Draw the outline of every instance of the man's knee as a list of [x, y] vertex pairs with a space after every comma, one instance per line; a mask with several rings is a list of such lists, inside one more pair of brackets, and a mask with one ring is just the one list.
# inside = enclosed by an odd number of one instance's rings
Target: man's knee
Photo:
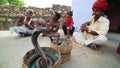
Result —
[[98, 40], [99, 39], [104, 42], [106, 42], [108, 40], [106, 36], [103, 35], [99, 36]]
[[99, 44], [105, 44], [107, 40], [107, 37], [102, 35], [101, 36], [100, 35], [94, 43]]

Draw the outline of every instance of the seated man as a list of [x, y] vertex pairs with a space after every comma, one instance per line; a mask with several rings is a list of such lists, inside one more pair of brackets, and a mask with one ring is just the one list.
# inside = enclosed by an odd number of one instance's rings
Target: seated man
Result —
[[[107, 5], [108, 5], [106, 1], [96, 1], [93, 6], [92, 8], [93, 10], [93, 16], [84, 24], [82, 24], [82, 25], [79, 32], [75, 32], [74, 31], [73, 36], [77, 43], [78, 41], [80, 44], [88, 46], [88, 45], [93, 46], [95, 49], [96, 47], [95, 43], [96, 45], [97, 43], [97, 45], [102, 43], [106, 41], [107, 39], [108, 38], [104, 36], [107, 34], [107, 33], [109, 29], [109, 20], [107, 18], [103, 17], [104, 13], [105, 8], [106, 10]], [[92, 44], [94, 45], [89, 45], [91, 44]]]
[[58, 21], [60, 18], [60, 14], [53, 11], [52, 10], [53, 13], [51, 17], [44, 23], [43, 24], [39, 22], [36, 22], [43, 26], [47, 26], [47, 28], [48, 32], [43, 33], [43, 36], [48, 36], [57, 37], [61, 35], [58, 33], [57, 32], [59, 28], [60, 24]]
[[31, 35], [33, 31], [34, 26], [34, 22], [31, 17], [32, 17], [33, 11], [32, 9], [28, 9], [26, 12], [26, 16], [21, 16], [18, 21], [16, 26], [13, 27], [15, 28], [13, 28], [15, 32], [19, 35], [24, 36]]

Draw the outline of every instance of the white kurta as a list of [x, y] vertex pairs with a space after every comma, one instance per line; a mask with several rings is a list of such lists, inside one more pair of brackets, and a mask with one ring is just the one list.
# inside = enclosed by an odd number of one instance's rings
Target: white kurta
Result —
[[88, 27], [89, 30], [97, 32], [99, 35], [98, 36], [94, 36], [85, 32], [80, 32], [82, 31], [76, 32], [73, 33], [73, 37], [76, 41], [77, 42], [84, 45], [88, 45], [92, 43], [100, 44], [106, 41], [107, 41], [107, 37], [105, 36], [107, 33], [109, 29], [109, 20], [101, 16], [95, 23], [94, 20], [94, 16], [93, 16], [86, 22], [90, 22], [90, 25]]

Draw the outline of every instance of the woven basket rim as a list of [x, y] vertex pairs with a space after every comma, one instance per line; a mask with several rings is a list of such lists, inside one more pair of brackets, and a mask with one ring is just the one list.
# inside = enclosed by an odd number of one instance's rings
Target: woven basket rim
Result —
[[[43, 49], [53, 49], [59, 56], [58, 60], [56, 61], [52, 67], [49, 68], [51, 68], [58, 64], [59, 62], [61, 65], [61, 56], [60, 51], [54, 48], [50, 47], [40, 47]], [[28, 68], [25, 61], [26, 59], [26, 57], [28, 54], [29, 53], [32, 51], [36, 50], [34, 49], [29, 50], [23, 57], [22, 62], [22, 64], [23, 68]]]

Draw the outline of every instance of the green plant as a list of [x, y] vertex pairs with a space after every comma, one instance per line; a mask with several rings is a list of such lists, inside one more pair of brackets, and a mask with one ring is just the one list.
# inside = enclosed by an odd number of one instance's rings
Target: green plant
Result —
[[22, 0], [0, 0], [0, 5], [6, 5], [4, 4], [15, 5], [20, 6], [24, 6], [24, 1]]

